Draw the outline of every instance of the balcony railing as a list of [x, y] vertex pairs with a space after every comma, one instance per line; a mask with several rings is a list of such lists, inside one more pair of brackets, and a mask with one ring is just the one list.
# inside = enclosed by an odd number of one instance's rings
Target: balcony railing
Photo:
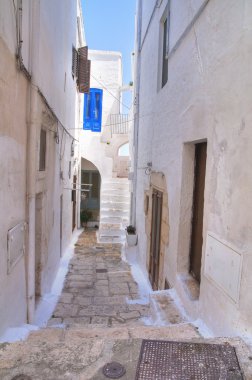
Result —
[[111, 114], [110, 117], [110, 122], [111, 136], [114, 134], [128, 134], [129, 130], [129, 115], [127, 114]]

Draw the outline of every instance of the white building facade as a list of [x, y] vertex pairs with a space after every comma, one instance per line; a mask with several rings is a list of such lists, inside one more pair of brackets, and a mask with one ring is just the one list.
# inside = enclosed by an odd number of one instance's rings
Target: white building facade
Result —
[[98, 89], [102, 91], [102, 109], [101, 126], [99, 131], [84, 130], [81, 133], [81, 155], [95, 164], [103, 178], [109, 178], [117, 176], [115, 165], [115, 158], [118, 152], [119, 147], [128, 141], [128, 123], [126, 122], [125, 130], [118, 133], [113, 132], [112, 127], [118, 125], [118, 119], [111, 117], [122, 114], [122, 91], [123, 87], [122, 70], [122, 58], [121, 53], [117, 52], [107, 51], [89, 50], [89, 58], [91, 61], [91, 69], [90, 88]]
[[154, 0], [146, 1], [138, 0], [135, 94], [136, 99], [134, 134], [134, 177], [133, 184], [135, 201], [131, 217], [138, 231], [138, 257], [155, 290], [173, 288], [177, 291], [189, 315], [195, 319], [200, 318], [217, 334], [252, 334], [252, 276], [252, 208], [250, 199], [252, 195], [251, 154], [252, 132], [250, 124], [252, 119], [251, 101], [252, 93], [252, 81], [250, 73], [252, 45], [252, 6], [250, 1], [218, 0], [180, 1]]
[[[99, 212], [100, 206], [100, 195], [102, 187], [102, 183], [117, 177], [128, 177], [128, 173], [129, 155], [124, 156], [120, 156], [120, 147], [129, 142], [128, 132], [129, 128], [129, 116], [122, 114], [122, 93], [125, 89], [123, 85], [122, 56], [120, 52], [92, 50], [89, 50], [89, 58], [91, 62], [90, 89], [90, 94], [86, 96], [84, 111], [83, 129], [80, 133], [80, 154], [82, 158], [82, 184], [88, 191], [83, 194], [84, 198], [81, 203], [81, 208], [89, 210], [92, 214], [91, 220], [93, 225], [98, 225], [100, 218]], [[90, 187], [85, 186], [84, 184], [90, 184]]]
[[0, 205], [1, 209], [0, 224], [0, 286], [2, 290], [0, 296], [0, 334], [7, 328], [33, 322], [37, 299], [50, 290], [60, 260], [69, 244], [77, 222], [76, 192], [72, 192], [73, 182], [78, 182], [78, 129], [82, 116], [83, 105], [79, 94], [73, 64], [73, 52], [85, 44], [80, 1], [55, 0], [48, 1], [17, 0], [13, 1], [3, 0], [0, 4], [0, 107], [1, 112], [0, 131]]

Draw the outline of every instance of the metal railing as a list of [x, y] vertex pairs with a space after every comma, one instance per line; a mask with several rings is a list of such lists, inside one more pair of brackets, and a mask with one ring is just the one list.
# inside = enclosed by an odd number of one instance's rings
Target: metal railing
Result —
[[128, 134], [129, 130], [129, 115], [127, 114], [111, 114], [110, 116], [110, 120], [111, 136], [111, 138], [113, 134]]

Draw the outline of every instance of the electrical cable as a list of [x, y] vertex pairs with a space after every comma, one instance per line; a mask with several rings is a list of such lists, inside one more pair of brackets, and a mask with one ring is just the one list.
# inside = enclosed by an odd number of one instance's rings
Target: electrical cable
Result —
[[[155, 114], [159, 114], [159, 115], [163, 113], [157, 112], [151, 112], [151, 113], [136, 117], [132, 119], [130, 119], [126, 122], [131, 122], [137, 120], [135, 119], [139, 119], [150, 116]], [[114, 123], [110, 124], [105, 124], [100, 127], [104, 128], [102, 127], [113, 126], [117, 124], [118, 123]], [[68, 128], [71, 130], [83, 130], [83, 128]]]
[[94, 76], [91, 73], [90, 76], [94, 79], [100, 84], [101, 84], [102, 87], [113, 97], [122, 105], [129, 110], [132, 108], [130, 107], [124, 103], [113, 94], [106, 86], [107, 85], [103, 85], [105, 84], [99, 80]]

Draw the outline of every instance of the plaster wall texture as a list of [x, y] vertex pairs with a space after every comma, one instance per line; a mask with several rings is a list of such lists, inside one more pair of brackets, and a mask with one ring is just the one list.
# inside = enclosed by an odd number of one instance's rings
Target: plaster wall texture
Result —
[[[1, 58], [0, 71], [0, 101], [1, 107], [0, 130], [0, 211], [0, 285], [1, 289], [0, 296], [0, 332], [8, 326], [9, 321], [15, 324], [23, 322], [26, 317], [26, 290], [24, 281], [25, 273], [25, 264], [23, 256], [9, 274], [7, 274], [7, 232], [17, 224], [26, 220], [26, 117], [27, 85], [25, 78], [17, 74], [14, 60], [12, 54], [8, 49], [2, 38], [0, 36], [0, 54]], [[13, 84], [11, 87], [9, 83]], [[17, 307], [19, 311], [17, 314]]]
[[[8, 327], [12, 327], [27, 322], [27, 290], [29, 275], [29, 262], [34, 252], [39, 268], [39, 294], [42, 295], [50, 290], [60, 259], [69, 243], [72, 236], [72, 210], [71, 191], [73, 174], [78, 174], [78, 150], [75, 143], [75, 154], [71, 155], [72, 139], [63, 129], [46, 105], [43, 99], [37, 90], [33, 92], [34, 102], [36, 106], [35, 114], [30, 115], [30, 90], [39, 88], [59, 120], [76, 138], [79, 133], [73, 129], [79, 126], [83, 110], [83, 101], [77, 91], [75, 82], [72, 77], [72, 45], [77, 48], [85, 43], [83, 30], [77, 30], [77, 15], [81, 18], [80, 1], [72, 2], [53, 1], [34, 2], [29, 0], [22, 0], [22, 50], [23, 62], [32, 77], [31, 83], [17, 67], [16, 55], [16, 13], [19, 2], [2, 0], [0, 4], [0, 107], [1, 111], [0, 130], [0, 205], [1, 209], [0, 218], [0, 287], [5, 290], [0, 294], [0, 334]], [[26, 255], [21, 257], [10, 273], [7, 273], [7, 231], [22, 221], [27, 221]], [[46, 129], [46, 171], [39, 171], [40, 129]], [[35, 162], [35, 175], [33, 179], [35, 195], [29, 195], [28, 178], [29, 159]], [[35, 207], [42, 210], [36, 223], [38, 216], [35, 210], [35, 220], [30, 220], [27, 205], [30, 197], [34, 197]], [[36, 236], [35, 252], [28, 251], [29, 232], [32, 223], [36, 224], [35, 232]], [[34, 129], [34, 155], [32, 159], [28, 154], [28, 132], [30, 128]], [[62, 241], [60, 245], [60, 195], [63, 195], [62, 222]], [[58, 131], [58, 144], [54, 137]]]
[[[252, 164], [250, 150], [252, 139], [251, 124], [252, 114], [250, 105], [252, 82], [249, 72], [252, 51], [251, 36], [251, 1], [238, 2], [225, 0], [221, 2], [211, 0], [193, 26], [184, 37], [175, 53], [170, 56], [168, 62], [168, 83], [160, 90], [160, 23], [167, 1], [162, 1], [161, 7], [156, 9], [141, 51], [140, 111], [139, 142], [136, 201], [138, 206], [136, 210], [137, 227], [139, 238], [139, 254], [142, 265], [147, 269], [147, 240], [145, 232], [144, 199], [144, 191], [149, 189], [149, 178], [144, 173], [143, 169], [148, 161], [152, 161], [153, 171], [164, 173], [167, 183], [169, 210], [169, 242], [166, 247], [163, 272], [170, 284], [178, 290], [182, 299], [187, 297], [181, 286], [181, 275], [188, 274], [189, 260], [192, 197], [193, 185], [193, 143], [207, 140], [208, 145], [204, 202], [204, 220], [201, 280], [199, 301], [191, 305], [198, 310], [198, 317], [202, 317], [217, 334], [234, 334], [238, 332], [252, 333], [251, 313], [252, 309], [251, 290], [252, 282], [250, 274], [252, 261], [251, 250], [252, 210], [251, 201], [252, 176], [249, 170]], [[235, 303], [225, 291], [214, 281], [205, 275], [206, 240], [208, 231], [213, 232], [221, 241], [225, 242], [241, 255], [243, 259], [239, 289], [239, 300]], [[203, 2], [201, 1], [190, 2], [182, 1], [171, 2], [170, 25], [170, 51], [175, 44]], [[143, 1], [143, 18], [151, 14], [152, 4]], [[229, 274], [225, 273], [226, 278], [231, 281]], [[222, 263], [216, 261], [216, 267]], [[147, 25], [145, 18], [142, 25]]]
[[89, 58], [91, 61], [91, 79], [90, 88], [96, 88], [103, 89], [102, 122], [102, 132], [81, 131], [80, 136], [81, 156], [90, 161], [97, 167], [103, 179], [112, 177], [113, 167], [113, 159], [118, 150], [119, 146], [125, 142], [125, 136], [115, 136], [111, 137], [110, 118], [110, 114], [120, 114], [120, 92], [122, 85], [122, 60], [121, 53], [117, 52], [105, 51], [89, 50]]

